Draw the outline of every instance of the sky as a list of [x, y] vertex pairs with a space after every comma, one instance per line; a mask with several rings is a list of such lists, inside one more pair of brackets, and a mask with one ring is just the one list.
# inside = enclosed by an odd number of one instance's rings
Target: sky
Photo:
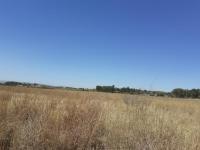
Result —
[[130, 87], [151, 90], [160, 90], [169, 91], [175, 88], [200, 88], [200, 0], [16, 0], [0, 0], [0, 80], [6, 80], [43, 83], [46, 84], [79, 87], [93, 88], [97, 85], [114, 85], [120, 87]]

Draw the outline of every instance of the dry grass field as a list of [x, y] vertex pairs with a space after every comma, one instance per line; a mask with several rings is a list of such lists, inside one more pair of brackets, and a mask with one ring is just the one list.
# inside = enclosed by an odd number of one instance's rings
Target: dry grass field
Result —
[[14, 150], [57, 150], [96, 149], [149, 150], [196, 150], [200, 149], [200, 102], [197, 100], [186, 100], [165, 98], [142, 96], [119, 94], [100, 93], [92, 92], [83, 92], [60, 90], [34, 89], [19, 87], [0, 87], [0, 149], [5, 150], [9, 149]]

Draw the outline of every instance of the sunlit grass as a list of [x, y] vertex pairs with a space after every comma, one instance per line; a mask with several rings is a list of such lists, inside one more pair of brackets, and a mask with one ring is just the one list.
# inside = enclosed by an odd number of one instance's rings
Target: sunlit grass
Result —
[[200, 149], [200, 105], [199, 101], [186, 100], [143, 96], [134, 96], [122, 94], [114, 94], [90, 92], [76, 92], [61, 90], [51, 90], [24, 88], [0, 87], [0, 149], [11, 149], [15, 150], [20, 149], [104, 149], [134, 149], [138, 150], [145, 149], [160, 150], [164, 149], [185, 150], [195, 150]]

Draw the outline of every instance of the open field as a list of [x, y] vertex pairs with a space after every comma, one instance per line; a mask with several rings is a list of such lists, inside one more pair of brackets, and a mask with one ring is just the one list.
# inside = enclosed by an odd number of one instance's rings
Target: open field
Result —
[[83, 92], [59, 90], [35, 89], [19, 87], [0, 87], [0, 149], [23, 150], [63, 149], [71, 150], [80, 149], [122, 149], [145, 150], [196, 150], [200, 149], [200, 101], [196, 100], [185, 100], [160, 97], [154, 97], [120, 94], [116, 94], [89, 92]]

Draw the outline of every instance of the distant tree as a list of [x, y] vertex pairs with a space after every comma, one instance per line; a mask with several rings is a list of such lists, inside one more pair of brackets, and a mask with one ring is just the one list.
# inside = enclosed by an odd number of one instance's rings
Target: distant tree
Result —
[[198, 89], [193, 89], [189, 91], [191, 99], [192, 98], [199, 98], [200, 94], [200, 90]]
[[98, 85], [96, 87], [97, 92], [98, 91], [102, 91], [102, 87]]
[[111, 93], [115, 92], [115, 86], [114, 85], [110, 86], [98, 86], [100, 85], [96, 86], [96, 90], [98, 91], [107, 92], [113, 92]]
[[4, 83], [4, 85], [11, 86], [24, 85], [22, 83], [13, 81], [8, 81]]
[[184, 98], [187, 97], [187, 90], [181, 89], [182, 88], [179, 88], [175, 89], [171, 92], [172, 96], [180, 98]]
[[164, 97], [165, 95], [165, 93], [163, 92], [156, 92], [156, 95], [159, 96]]

